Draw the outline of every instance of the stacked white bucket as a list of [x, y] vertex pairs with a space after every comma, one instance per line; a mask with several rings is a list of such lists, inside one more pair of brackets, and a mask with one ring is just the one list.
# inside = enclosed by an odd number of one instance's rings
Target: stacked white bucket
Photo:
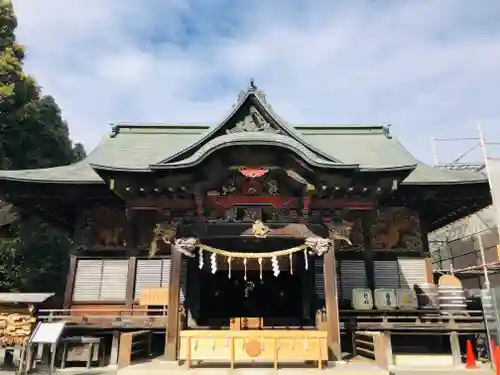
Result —
[[450, 275], [444, 275], [439, 278], [438, 284], [438, 288], [439, 304], [441, 312], [447, 314], [462, 311], [467, 309], [466, 300], [464, 290], [462, 284], [460, 280], [454, 276]]
[[[467, 309], [466, 300], [463, 287], [460, 281], [456, 277], [449, 275], [444, 275], [439, 279], [438, 286], [438, 302], [434, 297], [435, 289], [429, 287], [432, 285], [425, 285], [425, 289], [420, 292], [418, 297], [414, 290], [410, 289], [388, 289], [382, 288], [372, 291], [367, 288], [355, 288], [352, 292], [352, 304], [354, 309], [359, 310], [370, 310], [374, 307], [379, 310], [417, 310], [419, 306], [423, 309], [435, 309], [438, 307], [443, 314], [457, 313]], [[423, 300], [424, 294], [426, 302]]]

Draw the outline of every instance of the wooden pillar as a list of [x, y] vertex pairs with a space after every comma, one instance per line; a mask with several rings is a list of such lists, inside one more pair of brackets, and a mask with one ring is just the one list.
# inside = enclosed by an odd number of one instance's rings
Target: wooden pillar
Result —
[[433, 259], [431, 258], [426, 258], [425, 261], [425, 279], [426, 283], [434, 283], [434, 278], [433, 263]]
[[134, 300], [135, 286], [135, 280], [136, 272], [137, 260], [136, 256], [130, 256], [128, 260], [127, 284], [126, 287], [126, 309], [132, 309]]
[[454, 332], [451, 332], [449, 337], [450, 343], [451, 352], [453, 360], [453, 365], [458, 366], [462, 364], [461, 357], [461, 353], [459, 339], [458, 333], [456, 331], [452, 331]]
[[366, 275], [367, 281], [367, 287], [371, 289], [375, 289], [374, 254], [372, 247], [372, 243], [371, 234], [372, 226], [374, 222], [373, 211], [363, 213], [362, 219], [363, 241], [363, 253], [365, 264]]
[[135, 288], [135, 281], [137, 260], [136, 256], [137, 252], [136, 223], [136, 211], [128, 207], [125, 212], [126, 219], [127, 219], [126, 223], [125, 242], [129, 257], [128, 262], [127, 282], [126, 287], [126, 309], [132, 309], [133, 307]]
[[171, 257], [171, 267], [169, 283], [169, 298], [166, 335], [165, 340], [165, 356], [166, 360], [173, 361], [177, 360], [177, 354], [179, 338], [180, 299], [180, 288], [181, 266], [182, 254], [178, 251], [173, 250]]
[[334, 245], [324, 256], [324, 265], [325, 301], [327, 317], [327, 330], [328, 352], [328, 360], [341, 360], [340, 336], [339, 323], [338, 301], [336, 297], [336, 273], [335, 262]]
[[71, 305], [74, 285], [76, 272], [77, 268], [77, 256], [71, 253], [70, 257], [68, 271], [66, 281], [65, 291], [64, 295], [63, 308], [65, 309], [69, 309]]
[[111, 348], [110, 360], [109, 365], [112, 366], [117, 366], [118, 362], [118, 354], [120, 335], [120, 331], [118, 330], [114, 330], [113, 333]]

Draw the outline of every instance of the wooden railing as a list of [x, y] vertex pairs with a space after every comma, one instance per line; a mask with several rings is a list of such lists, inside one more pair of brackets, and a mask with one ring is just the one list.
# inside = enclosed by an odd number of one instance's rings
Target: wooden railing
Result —
[[121, 308], [111, 309], [107, 308], [103, 309], [96, 308], [94, 309], [61, 309], [39, 310], [38, 319], [49, 322], [64, 320], [69, 324], [79, 326], [93, 326], [101, 328], [147, 328], [154, 329], [165, 328], [167, 323], [167, 308], [133, 308], [135, 309]]
[[359, 355], [365, 357], [369, 359], [375, 360], [375, 351], [374, 336], [372, 332], [358, 332], [360, 331], [354, 333], [353, 338], [353, 356]]
[[134, 360], [140, 359], [149, 358], [151, 351], [151, 343], [152, 335], [150, 330], [142, 330], [140, 331], [122, 333], [120, 336], [120, 341], [118, 359], [118, 367], [119, 369], [130, 365]]
[[391, 349], [390, 339], [382, 332], [356, 331], [353, 336], [353, 356], [359, 355], [374, 360], [380, 368], [387, 369], [390, 363], [391, 363], [390, 358], [392, 350]]
[[456, 331], [481, 332], [485, 330], [483, 311], [468, 310], [454, 311], [448, 311], [445, 315], [441, 312], [432, 312], [419, 310], [411, 311], [384, 311], [368, 310], [366, 311], [340, 310], [340, 317], [343, 328], [347, 330], [380, 331], [388, 330], [391, 331]]

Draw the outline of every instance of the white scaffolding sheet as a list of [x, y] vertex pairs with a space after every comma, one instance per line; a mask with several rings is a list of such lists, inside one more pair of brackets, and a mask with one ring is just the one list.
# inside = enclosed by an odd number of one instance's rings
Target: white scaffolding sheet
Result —
[[489, 181], [492, 196], [493, 204], [495, 208], [496, 214], [496, 220], [497, 226], [499, 233], [498, 233], [500, 238], [500, 158], [496, 158], [488, 157], [486, 161]]

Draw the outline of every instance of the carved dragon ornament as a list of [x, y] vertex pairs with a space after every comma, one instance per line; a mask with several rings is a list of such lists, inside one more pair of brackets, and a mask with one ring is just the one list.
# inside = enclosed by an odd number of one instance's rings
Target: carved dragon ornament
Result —
[[158, 241], [162, 241], [166, 244], [170, 244], [171, 245], [177, 231], [179, 223], [178, 221], [174, 221], [170, 222], [158, 223], [153, 230], [153, 235], [150, 246], [150, 251], [149, 255], [153, 256], [157, 253], [158, 249]]

